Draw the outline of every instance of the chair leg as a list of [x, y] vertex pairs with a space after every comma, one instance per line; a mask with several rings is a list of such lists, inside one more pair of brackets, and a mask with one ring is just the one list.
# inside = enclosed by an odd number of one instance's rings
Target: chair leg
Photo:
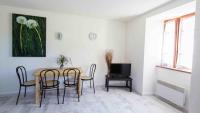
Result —
[[80, 98], [78, 93], [78, 102], [80, 102]]
[[130, 92], [132, 92], [132, 80], [130, 80]]
[[90, 89], [91, 87], [91, 79], [90, 81]]
[[80, 94], [78, 89], [81, 89], [78, 87], [80, 87], [78, 83], [76, 89], [78, 97], [78, 102], [80, 102]]
[[40, 90], [42, 90], [41, 94], [40, 98], [41, 96], [40, 101], [40, 107], [41, 107], [43, 95], [43, 89]]
[[24, 97], [26, 97], [26, 85], [25, 88]]
[[59, 87], [57, 87], [57, 99], [59, 105]]
[[92, 79], [93, 83], [93, 87], [94, 93], [95, 95], [95, 90], [94, 79]]
[[20, 95], [21, 90], [21, 86], [20, 85], [19, 92], [17, 97], [16, 106], [18, 104], [18, 100]]
[[126, 81], [126, 87], [128, 87], [128, 81]]
[[66, 89], [65, 85], [64, 88], [63, 100], [62, 104], [64, 104], [64, 100]]
[[43, 93], [45, 94], [43, 94], [44, 96], [43, 95], [44, 99], [46, 96], [46, 92], [45, 89]]
[[108, 84], [108, 79], [106, 77], [105, 88], [107, 88]]
[[109, 80], [107, 80], [107, 93], [109, 90]]
[[107, 77], [105, 80], [105, 89], [107, 86]]
[[83, 86], [83, 81], [82, 79], [82, 85], [81, 90], [81, 94], [82, 96]]

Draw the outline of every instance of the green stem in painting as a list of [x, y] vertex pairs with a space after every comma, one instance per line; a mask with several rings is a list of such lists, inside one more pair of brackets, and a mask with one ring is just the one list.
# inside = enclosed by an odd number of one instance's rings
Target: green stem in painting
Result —
[[39, 32], [35, 26], [35, 31], [37, 32], [40, 43], [41, 48], [42, 52], [42, 56], [43, 54], [43, 50], [41, 37], [39, 33]]
[[20, 44], [21, 52], [23, 52], [23, 48], [22, 39], [22, 31], [23, 25], [21, 23], [20, 30]]

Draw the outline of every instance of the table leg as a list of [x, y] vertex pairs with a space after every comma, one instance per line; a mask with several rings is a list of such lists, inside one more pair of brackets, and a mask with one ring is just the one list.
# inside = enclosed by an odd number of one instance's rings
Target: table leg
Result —
[[37, 75], [35, 78], [36, 85], [35, 88], [35, 104], [38, 105], [40, 104], [40, 88], [39, 77]]

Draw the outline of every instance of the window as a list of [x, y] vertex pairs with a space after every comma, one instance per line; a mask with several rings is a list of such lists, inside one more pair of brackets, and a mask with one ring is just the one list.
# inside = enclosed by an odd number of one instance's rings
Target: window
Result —
[[191, 14], [186, 15], [176, 18], [164, 21], [164, 26], [163, 41], [162, 54], [161, 65], [165, 67], [167, 67], [179, 69], [192, 69], [192, 65], [193, 49], [194, 33], [195, 17], [195, 13], [191, 13]]

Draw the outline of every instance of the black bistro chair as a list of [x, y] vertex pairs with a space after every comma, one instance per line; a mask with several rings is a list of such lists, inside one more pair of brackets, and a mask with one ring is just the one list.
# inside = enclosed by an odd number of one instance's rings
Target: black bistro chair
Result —
[[17, 97], [16, 106], [18, 104], [18, 100], [21, 92], [21, 87], [24, 87], [25, 88], [24, 97], [26, 97], [26, 88], [28, 87], [35, 86], [35, 80], [27, 80], [27, 75], [26, 68], [23, 66], [19, 66], [16, 68], [16, 72], [19, 80], [20, 87], [19, 88], [19, 92]]
[[48, 70], [44, 70], [40, 72], [40, 87], [41, 93], [40, 106], [41, 108], [42, 99], [44, 95], [44, 99], [45, 97], [46, 91], [50, 89], [57, 89], [57, 101], [59, 105], [59, 78], [60, 74], [58, 70], [54, 69], [46, 69]]
[[71, 68], [73, 69], [65, 69], [63, 72], [64, 83], [64, 87], [63, 102], [62, 103], [64, 104], [65, 93], [66, 91], [66, 87], [75, 87], [77, 95], [78, 95], [78, 102], [81, 100], [79, 99], [80, 97], [78, 89], [79, 89], [79, 84], [80, 74], [80, 70], [76, 68]]
[[83, 86], [83, 82], [86, 81], [90, 81], [90, 89], [91, 87], [91, 82], [93, 82], [93, 90], [95, 94], [95, 89], [94, 80], [94, 76], [96, 68], [96, 64], [92, 64], [90, 67], [90, 69], [89, 76], [81, 76], [82, 86], [81, 90], [81, 94], [82, 94]]

